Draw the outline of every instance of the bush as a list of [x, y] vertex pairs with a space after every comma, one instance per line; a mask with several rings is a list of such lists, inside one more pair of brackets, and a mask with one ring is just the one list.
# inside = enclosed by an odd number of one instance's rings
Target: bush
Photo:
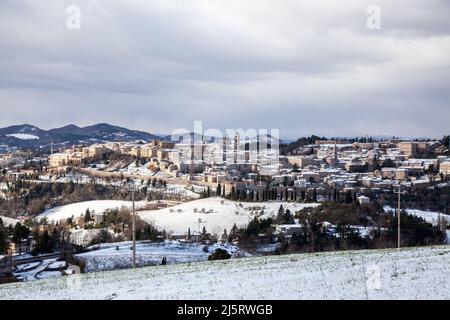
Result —
[[216, 249], [216, 250], [213, 254], [209, 256], [208, 260], [210, 261], [217, 260], [226, 260], [231, 258], [231, 256], [226, 250], [222, 249]]

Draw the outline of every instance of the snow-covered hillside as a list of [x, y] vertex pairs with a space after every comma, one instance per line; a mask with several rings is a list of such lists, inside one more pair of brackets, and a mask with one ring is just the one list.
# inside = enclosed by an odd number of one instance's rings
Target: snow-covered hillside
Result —
[[3, 216], [0, 216], [0, 219], [3, 221], [3, 225], [5, 226], [14, 225], [12, 226], [16, 225], [17, 222], [21, 222], [19, 220]]
[[316, 204], [283, 203], [277, 202], [247, 203], [237, 202], [227, 200], [217, 197], [213, 197], [184, 203], [173, 207], [158, 210], [138, 212], [141, 219], [150, 223], [160, 230], [171, 231], [177, 233], [186, 233], [189, 228], [193, 231], [201, 232], [204, 226], [208, 232], [221, 235], [225, 228], [229, 231], [235, 223], [239, 227], [245, 227], [256, 216], [269, 217], [276, 215], [281, 205], [288, 209], [293, 213], [306, 207], [316, 206]]
[[151, 299], [271, 299], [275, 300], [304, 299], [450, 299], [450, 277], [448, 273], [450, 262], [450, 246], [435, 247], [345, 252], [258, 257], [220, 261], [150, 267], [133, 270], [123, 270], [86, 274], [78, 276], [44, 280], [26, 283], [17, 283], [0, 286], [0, 299]]
[[[422, 218], [427, 222], [432, 224], [435, 225], [438, 223], [438, 217], [440, 213], [442, 219], [445, 219], [449, 224], [450, 222], [450, 215], [446, 215], [438, 212], [431, 211], [427, 211], [415, 209], [404, 209], [408, 214]], [[395, 209], [389, 206], [384, 206], [384, 211], [387, 212], [391, 211], [395, 211]]]
[[[219, 248], [226, 250], [233, 257], [251, 256], [235, 246], [227, 244], [216, 244], [209, 246], [196, 243], [191, 244], [174, 241], [167, 241], [163, 243], [138, 242], [136, 248], [136, 261], [138, 266], [143, 266], [160, 265], [164, 256], [167, 260], [167, 264], [207, 261], [209, 256]], [[119, 243], [102, 244], [99, 250], [94, 250], [89, 252], [76, 255], [77, 258], [85, 262], [87, 272], [105, 271], [118, 269], [131, 268], [132, 242], [123, 242]]]
[[[46, 211], [37, 217], [38, 221], [39, 220], [46, 217], [48, 221], [58, 221], [63, 219], [67, 219], [73, 216], [75, 218], [79, 217], [85, 214], [88, 208], [92, 214], [92, 212], [98, 213], [102, 213], [109, 209], [113, 209], [125, 207], [131, 209], [132, 207], [132, 201], [106, 200], [96, 200], [94, 201], [86, 201], [53, 208]], [[146, 205], [146, 202], [136, 202], [136, 209], [141, 208]]]

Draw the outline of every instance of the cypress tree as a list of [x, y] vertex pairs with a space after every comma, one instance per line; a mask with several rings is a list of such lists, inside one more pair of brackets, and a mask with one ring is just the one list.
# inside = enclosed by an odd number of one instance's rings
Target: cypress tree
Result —
[[84, 218], [85, 222], [89, 222], [91, 219], [91, 217], [89, 207], [86, 211]]
[[222, 194], [221, 188], [221, 184], [218, 184], [216, 191], [216, 195], [219, 196]]

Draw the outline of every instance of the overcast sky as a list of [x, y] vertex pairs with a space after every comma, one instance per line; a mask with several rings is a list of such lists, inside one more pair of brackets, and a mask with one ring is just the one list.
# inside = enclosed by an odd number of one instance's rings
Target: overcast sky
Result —
[[[103, 122], [159, 133], [168, 133], [177, 128], [193, 129], [193, 120], [203, 120], [205, 128], [279, 128], [282, 138], [314, 134], [329, 136], [381, 134], [407, 136], [441, 136], [450, 131], [450, 18], [450, 1], [396, 0], [347, 1], [261, 0], [167, 0], [86, 0], [80, 1], [28, 0], [0, 0], [0, 127], [28, 122], [47, 129], [68, 124], [86, 125]], [[81, 10], [81, 30], [68, 30], [66, 7], [76, 3]], [[365, 24], [369, 16], [366, 11], [372, 3], [381, 7], [381, 30], [369, 30]]]

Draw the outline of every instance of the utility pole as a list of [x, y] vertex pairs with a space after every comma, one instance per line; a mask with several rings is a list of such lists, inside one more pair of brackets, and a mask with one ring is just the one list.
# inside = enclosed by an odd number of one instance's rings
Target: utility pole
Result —
[[131, 190], [132, 198], [132, 268], [136, 268], [136, 219], [135, 200], [135, 189], [134, 180], [132, 177], [132, 185], [131, 185], [129, 190]]
[[398, 208], [397, 212], [398, 224], [398, 231], [397, 229], [398, 235], [398, 240], [397, 238], [398, 243], [398, 247], [400, 250], [401, 246], [401, 211], [400, 213], [401, 207], [401, 185], [399, 182], [398, 199]]
[[132, 267], [135, 268], [136, 268], [136, 220], [135, 201], [135, 189], [134, 182], [133, 180], [132, 195], [132, 208], [133, 212], [132, 219], [132, 226], [133, 248]]

